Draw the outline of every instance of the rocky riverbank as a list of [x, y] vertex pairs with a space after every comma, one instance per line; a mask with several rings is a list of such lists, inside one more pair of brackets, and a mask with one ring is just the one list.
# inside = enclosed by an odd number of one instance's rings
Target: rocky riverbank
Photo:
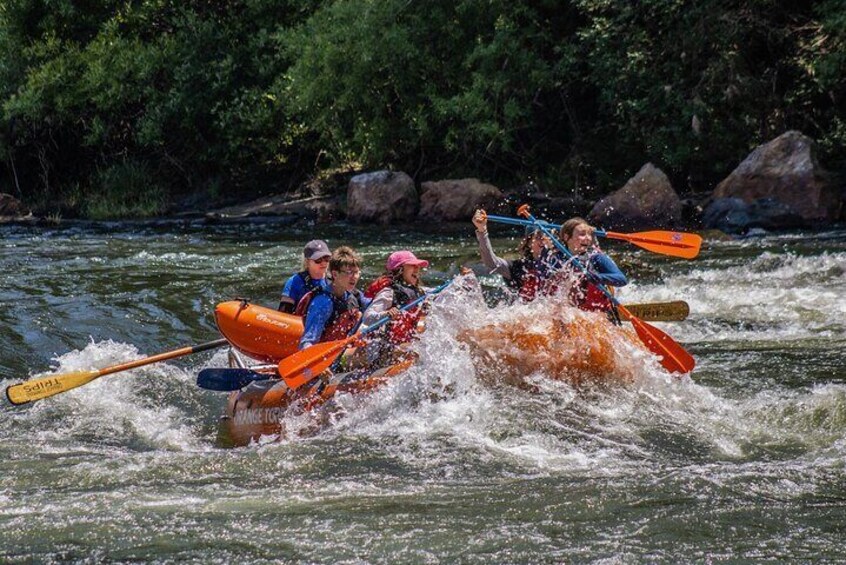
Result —
[[[798, 131], [790, 131], [755, 149], [712, 192], [679, 195], [664, 172], [652, 163], [647, 163], [619, 189], [596, 201], [575, 197], [556, 197], [543, 193], [531, 184], [506, 190], [473, 178], [427, 181], [417, 184], [408, 173], [400, 171], [373, 171], [354, 175], [336, 190], [313, 190], [310, 196], [271, 195], [246, 203], [198, 212], [196, 208], [176, 210], [173, 215], [178, 218], [202, 218], [211, 222], [275, 217], [288, 222], [306, 221], [327, 222], [343, 219], [356, 223], [388, 224], [421, 222], [433, 223], [469, 220], [474, 210], [481, 207], [495, 213], [512, 214], [517, 205], [528, 202], [538, 216], [559, 219], [577, 215], [585, 217], [595, 225], [622, 231], [652, 228], [720, 230], [727, 233], [745, 233], [754, 228], [770, 230], [819, 227], [846, 220], [844, 180], [822, 168], [815, 157], [813, 141]], [[19, 201], [10, 195], [0, 194], [0, 221], [38, 221]]]

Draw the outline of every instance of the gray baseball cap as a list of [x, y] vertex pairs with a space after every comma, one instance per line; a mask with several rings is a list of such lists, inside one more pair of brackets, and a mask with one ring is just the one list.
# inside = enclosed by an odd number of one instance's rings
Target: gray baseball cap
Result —
[[317, 260], [323, 257], [330, 257], [331, 253], [328, 246], [324, 240], [312, 240], [305, 245], [304, 252], [304, 258], [311, 260]]

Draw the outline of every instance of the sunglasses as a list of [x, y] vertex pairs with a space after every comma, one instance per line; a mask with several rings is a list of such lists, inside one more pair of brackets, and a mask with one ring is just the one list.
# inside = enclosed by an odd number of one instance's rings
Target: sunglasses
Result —
[[329, 263], [330, 259], [330, 257], [326, 256], [316, 260], [311, 260], [314, 262], [318, 264], [322, 264]]

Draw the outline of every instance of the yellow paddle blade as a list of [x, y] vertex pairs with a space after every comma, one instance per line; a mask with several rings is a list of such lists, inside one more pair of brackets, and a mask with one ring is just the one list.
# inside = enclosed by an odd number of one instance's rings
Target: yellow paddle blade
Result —
[[[661, 322], [670, 321], [683, 321], [688, 317], [690, 310], [688, 303], [684, 301], [673, 301], [669, 302], [634, 304], [626, 304], [627, 313], [646, 321], [657, 321]], [[623, 321], [629, 321], [631, 316], [621, 313], [621, 317]]]
[[613, 239], [623, 240], [642, 248], [653, 252], [688, 259], [692, 259], [698, 256], [701, 247], [702, 239], [699, 235], [683, 232], [674, 232], [657, 230], [651, 231], [625, 234], [616, 232], [605, 232], [605, 237]]
[[226, 339], [220, 339], [198, 345], [185, 347], [171, 351], [97, 370], [52, 375], [33, 379], [7, 387], [6, 394], [10, 402], [17, 405], [52, 396], [84, 385], [99, 377], [136, 368], [158, 362], [223, 346], [228, 343]]
[[49, 397], [87, 384], [102, 375], [101, 371], [96, 370], [52, 375], [31, 379], [25, 382], [9, 386], [6, 390], [7, 397], [12, 404], [18, 405]]

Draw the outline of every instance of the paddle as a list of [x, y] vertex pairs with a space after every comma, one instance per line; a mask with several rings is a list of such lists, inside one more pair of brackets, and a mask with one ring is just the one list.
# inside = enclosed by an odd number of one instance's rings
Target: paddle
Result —
[[[599, 237], [605, 237], [611, 239], [623, 240], [655, 253], [687, 259], [693, 259], [698, 255], [701, 247], [702, 238], [698, 235], [689, 233], [655, 230], [628, 234], [595, 229], [594, 234]], [[487, 215], [487, 219], [494, 222], [515, 225], [532, 225], [531, 221], [522, 219], [491, 215]], [[542, 225], [549, 230], [557, 230], [560, 226], [546, 221], [538, 220], [536, 225]]]
[[197, 385], [202, 388], [215, 391], [226, 391], [226, 392], [238, 390], [253, 382], [275, 378], [275, 374], [262, 373], [245, 368], [208, 368], [200, 371], [197, 377]]
[[[648, 321], [682, 321], [686, 319], [689, 314], [690, 310], [688, 303], [684, 301], [670, 301], [672, 302], [633, 304], [627, 304], [626, 308], [629, 314], [633, 314], [640, 319]], [[625, 316], [621, 316], [624, 321], [630, 320]]]
[[18, 405], [52, 396], [84, 385], [102, 376], [132, 369], [150, 364], [223, 346], [229, 343], [225, 338], [198, 345], [186, 347], [102, 369], [51, 375], [32, 379], [24, 382], [12, 385], [6, 388], [6, 394], [11, 404]]
[[[344, 339], [315, 344], [284, 359], [278, 365], [279, 376], [284, 379], [289, 388], [295, 390], [315, 377], [330, 367], [345, 348], [365, 335], [377, 329], [391, 320], [390, 316], [385, 316], [370, 326], [358, 331], [356, 334]], [[406, 311], [423, 302], [426, 298], [439, 293], [449, 286], [455, 279], [451, 280], [402, 307], [399, 311]]]
[[[692, 356], [668, 335], [660, 330], [644, 322], [635, 316], [612, 295], [605, 286], [599, 283], [593, 283], [615, 305], [622, 316], [628, 316], [637, 334], [646, 347], [661, 358], [661, 363], [669, 372], [688, 373], [695, 367], [695, 361]], [[547, 227], [537, 221], [530, 213], [528, 205], [522, 205], [518, 210], [518, 214], [532, 221], [551, 240], [553, 244], [583, 272], [587, 275], [590, 275], [585, 266], [571, 253], [569, 249], [554, 236]]]

